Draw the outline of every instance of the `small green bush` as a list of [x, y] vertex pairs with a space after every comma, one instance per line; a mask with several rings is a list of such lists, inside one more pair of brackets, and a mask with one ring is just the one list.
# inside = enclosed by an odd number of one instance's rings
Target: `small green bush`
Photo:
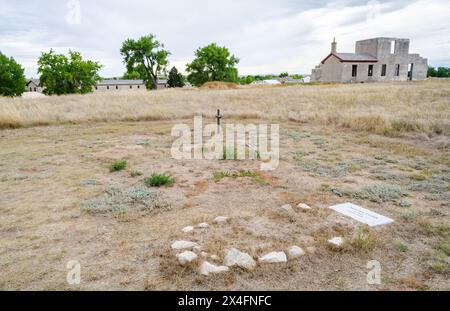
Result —
[[132, 171], [130, 174], [130, 176], [134, 178], [137, 177], [142, 176], [143, 174], [142, 172], [138, 171]]
[[121, 171], [127, 168], [127, 162], [125, 160], [121, 160], [113, 163], [110, 167], [110, 171], [113, 172]]
[[397, 185], [381, 184], [371, 185], [366, 187], [359, 191], [353, 194], [353, 198], [358, 199], [367, 200], [378, 203], [393, 201], [400, 199], [405, 196], [408, 196], [408, 192], [401, 187]]
[[149, 187], [151, 187], [172, 186], [175, 182], [174, 178], [169, 174], [166, 173], [162, 174], [155, 173], [150, 176], [144, 180], [145, 184]]
[[399, 240], [395, 240], [394, 242], [394, 246], [397, 251], [402, 252], [407, 252], [408, 250], [408, 249], [407, 245], [403, 243], [403, 242]]

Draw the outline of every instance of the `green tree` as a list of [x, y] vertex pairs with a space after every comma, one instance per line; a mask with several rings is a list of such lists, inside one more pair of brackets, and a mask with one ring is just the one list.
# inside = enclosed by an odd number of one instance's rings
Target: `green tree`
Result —
[[303, 75], [298, 74], [294, 74], [293, 76], [292, 74], [292, 78], [298, 80], [302, 79], [303, 77], [304, 79]]
[[196, 57], [194, 61], [187, 65], [188, 81], [195, 86], [199, 86], [209, 81], [238, 82], [238, 71], [236, 66], [240, 60], [233, 55], [231, 55], [228, 49], [224, 47], [220, 47], [213, 43], [205, 47], [199, 48], [195, 53]]
[[86, 60], [88, 61], [83, 60], [80, 53], [73, 51], [69, 51], [69, 55], [68, 57], [63, 54], [55, 54], [53, 50], [47, 53], [43, 52], [38, 61], [38, 72], [40, 75], [40, 84], [44, 89], [44, 93], [48, 95], [79, 94], [84, 94], [92, 92], [95, 85], [101, 79], [98, 73], [102, 66], [97, 62]]
[[243, 85], [247, 85], [250, 84], [255, 81], [254, 77], [250, 75], [242, 77], [239, 78], [239, 83]]
[[130, 72], [126, 72], [123, 77], [123, 79], [128, 80], [137, 80], [141, 79], [141, 76], [139, 72], [137, 71], [134, 71]]
[[438, 67], [437, 70], [437, 75], [435, 76], [442, 78], [446, 78], [450, 77], [450, 68], [442, 67]]
[[12, 97], [16, 96], [20, 96], [24, 93], [26, 85], [26, 80], [24, 74], [24, 70], [21, 65], [16, 62], [13, 58], [9, 58], [0, 52], [0, 95]]
[[184, 87], [185, 83], [184, 82], [184, 78], [182, 74], [178, 72], [177, 68], [175, 67], [173, 67], [170, 71], [169, 73], [168, 84], [170, 88], [173, 88]]
[[284, 72], [280, 74], [279, 77], [282, 78], [289, 77], [289, 73], [288, 72]]
[[168, 57], [171, 53], [164, 49], [164, 45], [159, 42], [153, 34], [150, 34], [137, 40], [128, 39], [123, 43], [120, 52], [124, 59], [128, 73], [138, 72], [141, 79], [143, 79], [146, 85], [147, 89], [156, 89], [157, 87], [158, 75], [166, 73], [166, 67], [168, 63]]
[[429, 68], [428, 66], [428, 71], [427, 76], [430, 77], [435, 77], [437, 76], [437, 72], [435, 68], [430, 66]]

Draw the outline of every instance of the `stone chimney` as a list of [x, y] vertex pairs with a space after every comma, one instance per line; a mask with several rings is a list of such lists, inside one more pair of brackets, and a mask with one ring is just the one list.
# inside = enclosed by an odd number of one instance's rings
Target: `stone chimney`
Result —
[[337, 43], [334, 37], [332, 44], [331, 45], [331, 53], [336, 54], [337, 52]]

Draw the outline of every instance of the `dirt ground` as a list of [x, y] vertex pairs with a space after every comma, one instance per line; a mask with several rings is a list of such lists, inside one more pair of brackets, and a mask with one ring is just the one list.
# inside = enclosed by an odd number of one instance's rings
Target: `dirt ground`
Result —
[[[274, 172], [259, 172], [260, 161], [208, 160], [173, 160], [169, 151], [174, 139], [170, 134], [173, 125], [181, 121], [152, 121], [148, 122], [121, 122], [63, 125], [0, 131], [0, 289], [9, 290], [450, 290], [450, 242], [449, 238], [450, 212], [450, 166], [447, 136], [429, 138], [419, 134], [399, 137], [390, 137], [307, 123], [284, 122], [280, 126], [280, 165]], [[212, 263], [221, 264], [228, 248], [237, 248], [256, 258], [270, 251], [285, 251], [293, 244], [309, 250], [305, 256], [284, 264], [260, 264], [251, 272], [233, 268], [229, 273], [206, 277], [199, 275], [196, 266], [180, 267], [170, 246], [176, 240], [196, 241], [206, 253], [218, 255], [220, 260]], [[171, 173], [175, 179], [174, 186], [153, 189], [171, 208], [143, 211], [131, 209], [119, 212], [93, 213], [83, 207], [88, 201], [99, 197], [110, 187], [121, 189], [144, 185], [144, 178], [154, 173]], [[396, 220], [393, 224], [370, 229], [327, 208], [333, 204], [352, 202]], [[66, 280], [67, 264], [71, 259], [81, 263], [81, 285], [69, 286]], [[380, 261], [382, 269], [382, 285], [367, 284], [367, 263], [372, 260]], [[347, 242], [343, 250], [337, 251], [328, 247], [326, 241], [336, 236], [343, 236]], [[252, 171], [251, 177], [228, 177], [214, 181], [214, 173]], [[184, 234], [181, 228], [207, 221], [212, 227]], [[114, 160], [127, 160], [128, 169], [118, 172], [110, 172], [109, 167]], [[292, 215], [281, 214], [280, 206], [291, 203], [296, 213]], [[224, 122], [245, 123], [272, 123], [264, 120], [227, 120], [226, 115]], [[213, 224], [213, 218], [226, 215], [230, 220], [222, 225]], [[295, 207], [303, 202], [314, 208], [304, 213]], [[142, 172], [142, 176], [131, 177], [131, 172]]]

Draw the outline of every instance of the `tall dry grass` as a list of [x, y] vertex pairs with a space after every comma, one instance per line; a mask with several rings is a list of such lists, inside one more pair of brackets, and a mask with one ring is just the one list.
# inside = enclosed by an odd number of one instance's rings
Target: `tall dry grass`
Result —
[[288, 120], [302, 122], [312, 122], [335, 125], [347, 128], [378, 133], [386, 133], [415, 131], [450, 135], [450, 80], [430, 80], [425, 82], [303, 86], [248, 88], [232, 90], [201, 90], [197, 89], [167, 90], [147, 92], [99, 93], [94, 94], [28, 99], [19, 98], [15, 99], [0, 98], [0, 128], [15, 128], [56, 124], [109, 121], [169, 120], [190, 118], [195, 115], [214, 116], [217, 108], [221, 108], [223, 114], [229, 118], [277, 120], [278, 121]]

